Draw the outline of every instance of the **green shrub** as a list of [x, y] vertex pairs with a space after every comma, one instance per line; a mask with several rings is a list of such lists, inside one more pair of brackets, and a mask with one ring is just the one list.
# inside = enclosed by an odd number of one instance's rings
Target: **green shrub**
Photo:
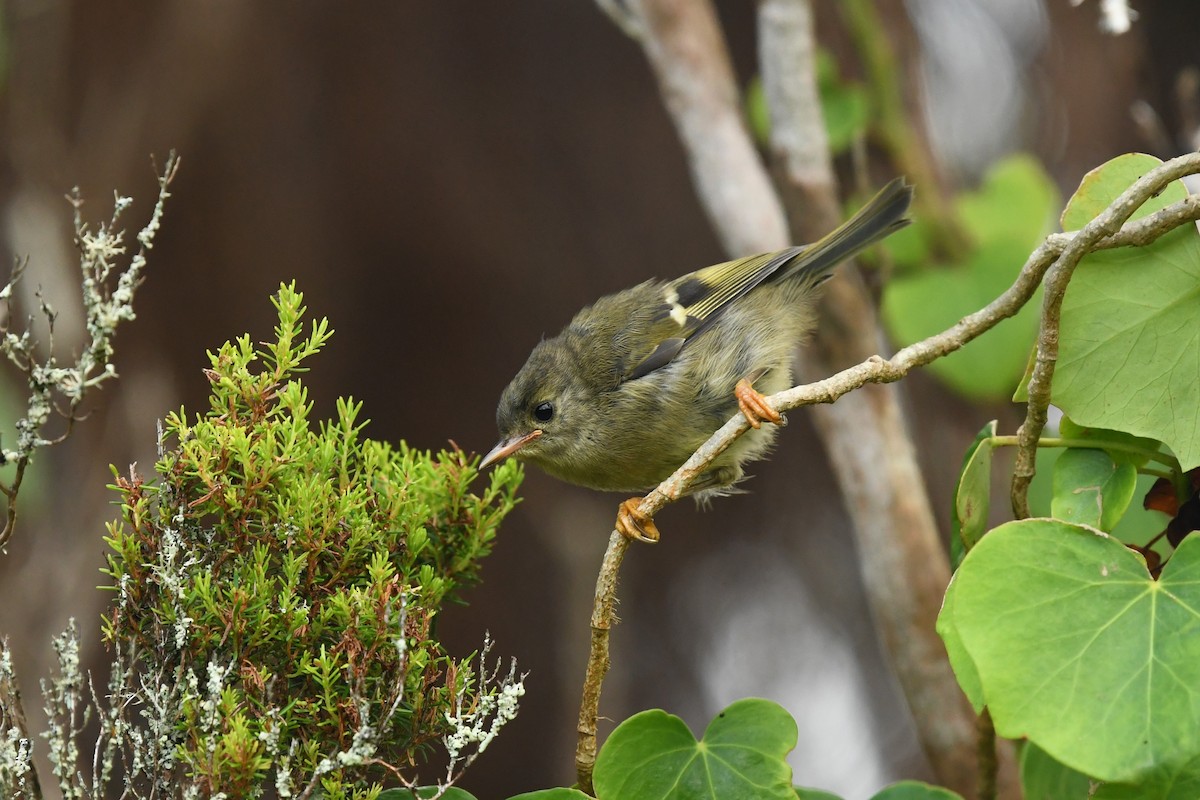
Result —
[[116, 654], [115, 682], [133, 695], [141, 723], [135, 723], [128, 703], [105, 712], [113, 727], [106, 746], [138, 783], [178, 788], [182, 774], [195, 796], [254, 796], [271, 777], [283, 797], [318, 791], [328, 798], [371, 796], [385, 779], [395, 784], [438, 740], [484, 724], [470, 716], [484, 709], [496, 718], [497, 697], [521, 693], [515, 670], [496, 681], [500, 671], [449, 656], [435, 637], [435, 619], [440, 606], [478, 578], [480, 560], [491, 550], [498, 525], [514, 504], [522, 473], [513, 460], [495, 470], [480, 496], [470, 493], [475, 463], [456, 449], [434, 454], [362, 438], [361, 403], [339, 399], [336, 419], [313, 425], [306, 390], [297, 376], [332, 334], [323, 318], [304, 333], [302, 295], [285, 285], [273, 300], [280, 316], [274, 342], [256, 349], [247, 335], [210, 354], [211, 408], [191, 421], [183, 409], [168, 416], [161, 430], [155, 481], [117, 474], [115, 488], [121, 498], [121, 516], [109, 526], [108, 570], [117, 599], [104, 620], [104, 637]]

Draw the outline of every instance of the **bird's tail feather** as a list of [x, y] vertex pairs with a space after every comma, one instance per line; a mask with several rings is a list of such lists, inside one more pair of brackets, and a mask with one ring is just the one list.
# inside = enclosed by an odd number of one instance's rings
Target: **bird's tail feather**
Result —
[[913, 188], [902, 178], [896, 178], [884, 187], [848, 220], [819, 240], [804, 248], [781, 276], [787, 279], [800, 279], [818, 284], [831, 275], [836, 266], [859, 252], [909, 224], [907, 213], [913, 197]]

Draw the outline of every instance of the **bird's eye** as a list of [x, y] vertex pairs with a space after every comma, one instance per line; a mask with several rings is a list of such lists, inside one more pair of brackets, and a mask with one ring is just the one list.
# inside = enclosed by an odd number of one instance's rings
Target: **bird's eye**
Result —
[[548, 422], [554, 417], [554, 408], [552, 404], [548, 402], [542, 402], [535, 407], [534, 412], [535, 419], [540, 422]]

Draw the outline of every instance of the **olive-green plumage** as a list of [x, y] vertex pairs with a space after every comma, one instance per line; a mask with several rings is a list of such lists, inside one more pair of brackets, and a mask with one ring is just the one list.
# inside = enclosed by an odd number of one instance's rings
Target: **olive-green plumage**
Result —
[[[816, 321], [813, 306], [820, 286], [840, 262], [905, 225], [913, 189], [897, 178], [848, 221], [816, 243], [710, 266], [668, 282], [653, 280], [603, 298], [579, 312], [561, 334], [539, 343], [502, 395], [496, 415], [502, 440], [484, 460], [485, 465], [511, 454], [533, 463], [558, 478], [599, 490], [645, 492], [670, 475], [739, 408], [733, 389], [740, 379], [749, 378], [763, 395], [790, 387], [792, 349]], [[740, 437], [690, 489], [701, 497], [729, 489], [742, 477], [743, 464], [765, 455], [777, 429], [769, 424]]]

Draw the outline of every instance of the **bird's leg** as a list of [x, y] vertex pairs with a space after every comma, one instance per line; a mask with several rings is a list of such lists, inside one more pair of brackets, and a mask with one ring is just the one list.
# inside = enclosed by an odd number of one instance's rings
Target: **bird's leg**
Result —
[[633, 497], [620, 504], [615, 524], [616, 530], [631, 539], [647, 543], [656, 543], [660, 539], [660, 534], [653, 520], [640, 512], [639, 507], [643, 497]]
[[779, 425], [784, 423], [784, 418], [770, 406], [765, 397], [753, 388], [750, 379], [742, 378], [735, 386], [735, 395], [738, 401], [739, 408], [751, 426], [755, 429], [759, 429], [764, 421]]

